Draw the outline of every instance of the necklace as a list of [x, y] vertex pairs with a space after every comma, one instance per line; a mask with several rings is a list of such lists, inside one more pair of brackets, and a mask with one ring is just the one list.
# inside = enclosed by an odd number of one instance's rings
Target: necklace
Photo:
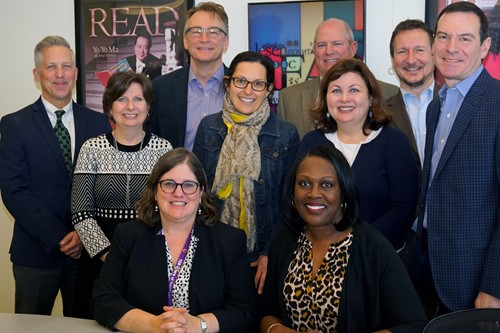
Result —
[[[126, 204], [127, 208], [130, 208], [131, 204], [130, 203], [130, 184], [132, 176], [131, 175], [130, 168], [126, 167], [127, 163], [126, 158], [124, 155], [129, 152], [124, 151], [120, 151], [118, 148], [118, 143], [113, 133], [112, 135], [115, 149], [118, 151], [121, 157], [122, 164], [123, 166], [126, 170], [125, 175], [126, 173], [126, 189], [125, 196]], [[143, 142], [145, 137], [145, 133], [143, 133], [138, 151], [141, 151], [143, 147]]]
[[[115, 149], [119, 151], [117, 141], [114, 134], [112, 133], [114, 145]], [[138, 151], [142, 150], [143, 146], [143, 142], [145, 137], [145, 134], [144, 131], [141, 139], [140, 146]]]

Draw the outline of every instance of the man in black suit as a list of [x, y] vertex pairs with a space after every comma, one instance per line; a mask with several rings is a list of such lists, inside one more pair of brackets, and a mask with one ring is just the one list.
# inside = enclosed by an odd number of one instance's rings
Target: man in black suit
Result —
[[[111, 130], [108, 119], [99, 113], [72, 102], [72, 92], [77, 79], [78, 70], [75, 66], [75, 56], [68, 43], [64, 38], [57, 36], [48, 36], [37, 44], [34, 53], [35, 59], [34, 78], [41, 85], [42, 95], [36, 102], [14, 113], [4, 116], [0, 121], [0, 188], [3, 202], [15, 221], [12, 241], [10, 251], [15, 281], [15, 312], [50, 315], [58, 292], [61, 291], [63, 302], [63, 312], [65, 316], [73, 316], [76, 275], [82, 245], [70, 219], [70, 206], [72, 167], [83, 142], [89, 138]], [[54, 127], [65, 127], [65, 148], [62, 148]]]
[[126, 58], [132, 70], [138, 73], [143, 73], [152, 80], [157, 77], [161, 75], [162, 66], [165, 62], [150, 54], [152, 42], [151, 38], [148, 34], [142, 33], [138, 33], [136, 37], [134, 47], [134, 51], [135, 55]]
[[170, 141], [174, 147], [184, 147], [191, 151], [199, 123], [204, 116], [218, 112], [222, 109], [224, 93], [223, 81], [225, 70], [221, 57], [228, 47], [228, 17], [224, 9], [221, 5], [211, 2], [203, 2], [189, 10], [186, 14], [186, 23], [184, 29], [184, 47], [189, 54], [189, 66], [159, 77], [153, 81], [155, 101], [149, 125], [152, 132]]

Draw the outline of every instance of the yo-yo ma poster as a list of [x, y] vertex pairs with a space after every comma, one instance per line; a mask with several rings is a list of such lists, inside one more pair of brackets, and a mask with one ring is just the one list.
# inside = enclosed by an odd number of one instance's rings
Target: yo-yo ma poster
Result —
[[182, 33], [186, 11], [192, 6], [193, 0], [117, 0], [113, 1], [99, 0], [75, 0], [76, 44], [76, 54], [79, 73], [77, 88], [77, 96], [78, 102], [94, 110], [102, 112], [102, 97], [107, 81], [113, 73], [125, 71], [142, 72], [152, 80], [159, 75], [163, 75], [180, 68], [188, 62], [183, 48]]

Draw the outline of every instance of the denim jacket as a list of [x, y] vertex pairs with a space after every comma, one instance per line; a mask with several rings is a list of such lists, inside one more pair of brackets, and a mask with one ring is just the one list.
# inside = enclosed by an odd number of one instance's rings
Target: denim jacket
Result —
[[[300, 140], [295, 126], [290, 123], [280, 119], [272, 112], [258, 135], [258, 141], [261, 152], [261, 169], [259, 180], [254, 183], [256, 227], [256, 250], [252, 255], [251, 261], [258, 259], [258, 255], [267, 255], [270, 242], [274, 234], [281, 224], [281, 201], [283, 188], [289, 172], [295, 160]], [[223, 121], [221, 112], [204, 117], [198, 128], [193, 149], [204, 168], [208, 178], [208, 186], [211, 191], [221, 148], [227, 133], [227, 127]], [[224, 203], [219, 202], [221, 208]]]

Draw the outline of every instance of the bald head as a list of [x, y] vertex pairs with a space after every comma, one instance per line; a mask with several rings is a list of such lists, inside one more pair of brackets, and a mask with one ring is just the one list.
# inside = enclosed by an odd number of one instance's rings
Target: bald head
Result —
[[357, 51], [357, 42], [354, 40], [353, 33], [350, 27], [345, 21], [335, 18], [331, 18], [322, 22], [316, 29], [313, 49], [315, 57], [315, 61], [321, 76], [323, 76], [338, 60], [346, 58], [353, 58]]

